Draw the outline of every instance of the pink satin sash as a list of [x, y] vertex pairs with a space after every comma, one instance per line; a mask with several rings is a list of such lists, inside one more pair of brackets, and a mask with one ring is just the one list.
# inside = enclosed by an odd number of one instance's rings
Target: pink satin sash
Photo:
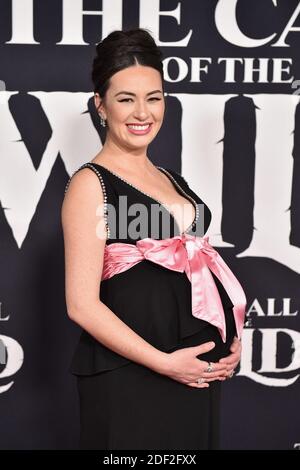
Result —
[[186, 273], [191, 283], [192, 297], [192, 315], [208, 322], [217, 327], [224, 343], [226, 339], [226, 325], [224, 311], [219, 293], [210, 270], [215, 274], [223, 285], [233, 304], [233, 313], [238, 337], [240, 340], [244, 322], [247, 299], [240, 283], [218, 252], [208, 243], [209, 236], [199, 237], [185, 233], [177, 236], [160, 240], [145, 238], [136, 242], [137, 245], [117, 242], [105, 246], [102, 280], [106, 279], [126, 270], [145, 259], [158, 264], [168, 269]]

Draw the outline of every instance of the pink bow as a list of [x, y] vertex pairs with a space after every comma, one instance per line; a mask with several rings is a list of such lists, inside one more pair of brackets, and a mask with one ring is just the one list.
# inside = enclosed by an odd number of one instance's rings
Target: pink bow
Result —
[[226, 342], [226, 323], [221, 298], [210, 270], [214, 273], [223, 285], [233, 304], [233, 311], [238, 338], [240, 339], [244, 323], [247, 299], [240, 283], [218, 252], [210, 245], [208, 236], [202, 237], [186, 234], [160, 240], [145, 238], [136, 242], [136, 245], [125, 243], [113, 243], [105, 247], [103, 272], [102, 279], [106, 279], [126, 270], [145, 259], [158, 264], [168, 269], [186, 273], [191, 283], [192, 295], [192, 315], [210, 323], [219, 329], [223, 342]]

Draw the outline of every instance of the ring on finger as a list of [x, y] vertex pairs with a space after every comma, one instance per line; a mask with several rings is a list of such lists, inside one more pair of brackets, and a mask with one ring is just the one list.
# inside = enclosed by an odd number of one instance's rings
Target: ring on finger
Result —
[[208, 373], [213, 372], [213, 367], [210, 361], [208, 362], [208, 366], [206, 370], [204, 371]]
[[204, 383], [205, 382], [205, 378], [201, 377], [197, 379], [197, 383], [200, 385]]
[[235, 372], [234, 368], [232, 371], [231, 370], [228, 376], [230, 378], [232, 378]]

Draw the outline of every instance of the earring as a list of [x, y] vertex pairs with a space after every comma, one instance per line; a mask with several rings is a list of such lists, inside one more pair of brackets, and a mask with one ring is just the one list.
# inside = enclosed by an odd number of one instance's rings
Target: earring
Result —
[[106, 125], [106, 121], [105, 120], [99, 112], [100, 122], [103, 127], [107, 126]]

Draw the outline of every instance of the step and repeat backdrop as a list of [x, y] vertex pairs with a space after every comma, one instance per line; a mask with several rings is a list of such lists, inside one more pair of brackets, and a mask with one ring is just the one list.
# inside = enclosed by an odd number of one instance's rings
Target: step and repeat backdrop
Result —
[[60, 214], [65, 186], [70, 174], [83, 163], [91, 160], [102, 147], [103, 134], [94, 104], [90, 71], [96, 43], [114, 29], [148, 28], [163, 51], [166, 99], [166, 118], [159, 134], [148, 150], [153, 163], [179, 171], [210, 208], [214, 216], [207, 233], [213, 246], [217, 249], [241, 281], [247, 296], [247, 323], [244, 331], [242, 360], [236, 377], [223, 386], [222, 449], [300, 449], [299, 391], [300, 357], [299, 311], [300, 301], [300, 1], [293, 0], [0, 0], [0, 449], [76, 449], [79, 429], [78, 401], [75, 378], [67, 371], [81, 330], [67, 317], [64, 292], [64, 250]]

